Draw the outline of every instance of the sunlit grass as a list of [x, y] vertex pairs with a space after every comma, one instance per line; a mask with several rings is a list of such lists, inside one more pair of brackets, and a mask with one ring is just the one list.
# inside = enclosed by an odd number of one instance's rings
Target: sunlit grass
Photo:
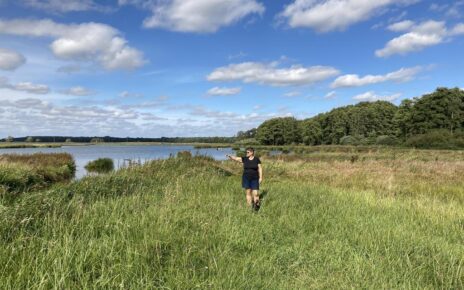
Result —
[[[0, 285], [8, 289], [44, 288], [85, 289], [89, 288], [244, 289], [370, 288], [375, 289], [409, 288], [418, 289], [463, 289], [464, 283], [464, 214], [462, 199], [464, 188], [458, 188], [462, 174], [462, 161], [430, 161], [384, 160], [304, 162], [263, 159], [265, 177], [262, 186], [263, 203], [259, 214], [254, 214], [245, 205], [245, 198], [240, 185], [240, 165], [230, 162], [217, 162], [207, 158], [185, 156], [156, 161], [101, 176], [86, 177], [79, 181], [24, 195], [13, 203], [0, 206], [1, 243], [0, 252]], [[412, 183], [405, 194], [385, 190], [390, 172], [385, 173], [383, 178], [380, 171], [398, 169], [395, 183], [406, 185], [407, 179]], [[418, 184], [434, 187], [444, 197], [449, 183], [456, 188], [449, 198], [436, 198], [433, 192], [424, 191]], [[445, 170], [435, 178], [431, 177], [439, 170]]]

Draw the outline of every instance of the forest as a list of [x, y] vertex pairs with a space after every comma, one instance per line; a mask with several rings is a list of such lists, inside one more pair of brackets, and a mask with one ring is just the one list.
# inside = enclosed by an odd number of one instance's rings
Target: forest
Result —
[[459, 148], [464, 147], [464, 91], [458, 88], [437, 88], [435, 92], [411, 99], [404, 99], [399, 106], [386, 101], [366, 102], [340, 107], [304, 120], [298, 120], [293, 117], [274, 118], [266, 121], [257, 128], [236, 134], [238, 139], [255, 139], [257, 143], [265, 145], [289, 145], [294, 144], [317, 145], [330, 145], [334, 144], [347, 145], [403, 145], [421, 148]]

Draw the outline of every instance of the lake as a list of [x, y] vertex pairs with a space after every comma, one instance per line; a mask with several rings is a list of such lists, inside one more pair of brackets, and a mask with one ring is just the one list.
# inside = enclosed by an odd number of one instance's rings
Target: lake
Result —
[[87, 174], [84, 166], [90, 161], [100, 158], [111, 158], [114, 162], [115, 168], [120, 168], [127, 165], [130, 160], [137, 162], [143, 163], [150, 160], [167, 158], [171, 155], [175, 155], [181, 151], [189, 151], [194, 155], [205, 155], [210, 156], [217, 160], [226, 160], [225, 155], [234, 153], [231, 148], [219, 148], [195, 149], [190, 145], [90, 145], [88, 146], [64, 146], [60, 148], [26, 148], [0, 149], [0, 154], [29, 154], [41, 152], [42, 153], [70, 153], [73, 157], [76, 163], [76, 178], [81, 178]]

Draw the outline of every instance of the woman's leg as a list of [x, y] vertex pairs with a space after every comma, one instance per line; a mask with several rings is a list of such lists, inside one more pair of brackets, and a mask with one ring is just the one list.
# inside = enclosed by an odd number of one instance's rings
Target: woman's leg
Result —
[[253, 198], [253, 202], [258, 205], [259, 205], [259, 194], [258, 190], [253, 190], [252, 193]]
[[245, 189], [246, 195], [247, 205], [250, 206], [251, 206], [252, 202], [252, 190], [250, 189]]

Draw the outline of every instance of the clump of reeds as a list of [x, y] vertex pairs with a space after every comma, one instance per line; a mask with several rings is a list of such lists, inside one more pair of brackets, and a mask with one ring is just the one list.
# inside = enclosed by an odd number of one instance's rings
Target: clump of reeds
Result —
[[99, 159], [91, 161], [85, 165], [85, 169], [89, 172], [100, 173], [106, 173], [110, 172], [114, 170], [114, 163], [112, 159], [110, 158], [99, 158]]

